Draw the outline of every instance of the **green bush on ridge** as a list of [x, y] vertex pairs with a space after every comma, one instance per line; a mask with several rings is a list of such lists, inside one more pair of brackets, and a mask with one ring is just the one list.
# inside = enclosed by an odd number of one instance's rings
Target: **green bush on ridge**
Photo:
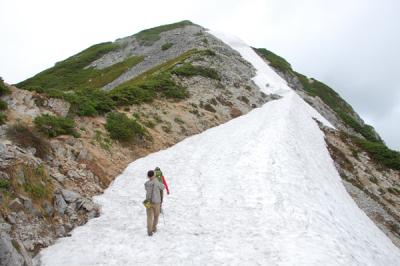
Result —
[[123, 142], [133, 142], [141, 140], [146, 136], [146, 132], [145, 128], [141, 125], [134, 119], [128, 118], [126, 114], [117, 112], [112, 112], [107, 115], [106, 120], [106, 124], [105, 126], [110, 135], [111, 138]]
[[34, 123], [37, 129], [49, 137], [55, 137], [61, 135], [71, 135], [75, 137], [79, 136], [77, 132], [75, 130], [75, 123], [73, 119], [60, 117], [55, 116], [47, 114], [42, 114], [44, 115], [39, 116], [34, 119]]

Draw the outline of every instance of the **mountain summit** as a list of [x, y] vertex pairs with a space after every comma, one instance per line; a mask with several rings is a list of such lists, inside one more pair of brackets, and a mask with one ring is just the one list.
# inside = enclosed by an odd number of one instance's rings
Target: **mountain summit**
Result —
[[[129, 264], [202, 265], [206, 264], [337, 265], [396, 265], [400, 263], [399, 197], [400, 154], [388, 149], [373, 128], [365, 123], [336, 92], [321, 82], [296, 72], [286, 60], [263, 48], [252, 48], [235, 37], [207, 30], [187, 20], [146, 30], [112, 42], [97, 44], [16, 85], [16, 87], [3, 85], [7, 119], [3, 125], [1, 166], [4, 172], [0, 189], [9, 191], [2, 194], [2, 228], [8, 228], [1, 240], [7, 252], [3, 257], [14, 264], [31, 263], [30, 256], [36, 255], [35, 262], [41, 265], [114, 265]], [[171, 192], [165, 203], [165, 223], [161, 222], [159, 231], [151, 240], [146, 235], [143, 205], [145, 172], [159, 165], [170, 180]], [[57, 237], [68, 236], [73, 228], [79, 226], [71, 235], [52, 245]], [[156, 257], [149, 254], [155, 247], [159, 250]], [[122, 174], [117, 174], [133, 160]]]

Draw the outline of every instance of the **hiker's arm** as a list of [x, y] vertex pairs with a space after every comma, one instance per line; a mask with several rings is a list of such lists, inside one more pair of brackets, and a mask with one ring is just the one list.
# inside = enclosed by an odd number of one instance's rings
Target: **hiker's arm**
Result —
[[167, 183], [163, 175], [162, 177], [161, 175], [162, 181], [166, 189], [168, 195], [170, 193], [169, 190], [168, 184]]
[[146, 185], [145, 183], [146, 196], [146, 200], [151, 200], [152, 197], [151, 192], [152, 192], [151, 187], [147, 186]]

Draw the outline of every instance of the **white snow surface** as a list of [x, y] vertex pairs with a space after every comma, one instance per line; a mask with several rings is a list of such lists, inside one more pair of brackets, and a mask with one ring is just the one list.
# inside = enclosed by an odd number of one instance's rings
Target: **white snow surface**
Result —
[[[56, 244], [41, 251], [35, 262], [50, 266], [114, 265], [323, 265], [400, 265], [400, 252], [391, 242], [357, 206], [345, 190], [327, 149], [323, 135], [313, 117], [327, 123], [309, 106], [289, 88], [283, 80], [246, 45], [238, 39], [218, 33], [212, 33], [241, 53], [243, 57], [254, 65], [258, 70], [255, 82], [267, 93], [279, 93], [283, 98], [268, 103], [246, 115], [187, 139], [168, 149], [155, 153], [131, 163], [126, 169], [96, 201], [102, 205], [101, 216], [74, 230], [71, 237], [59, 239]], [[170, 186], [171, 194], [167, 196], [163, 206], [165, 217], [161, 216], [158, 231], [153, 237], [147, 237], [145, 209], [142, 204], [145, 196], [144, 186], [147, 170], [160, 166]]]

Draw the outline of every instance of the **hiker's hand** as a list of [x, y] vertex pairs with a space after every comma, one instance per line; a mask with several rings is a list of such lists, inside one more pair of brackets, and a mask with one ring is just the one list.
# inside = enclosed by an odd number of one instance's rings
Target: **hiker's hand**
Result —
[[168, 195], [171, 193], [167, 192], [167, 196]]

